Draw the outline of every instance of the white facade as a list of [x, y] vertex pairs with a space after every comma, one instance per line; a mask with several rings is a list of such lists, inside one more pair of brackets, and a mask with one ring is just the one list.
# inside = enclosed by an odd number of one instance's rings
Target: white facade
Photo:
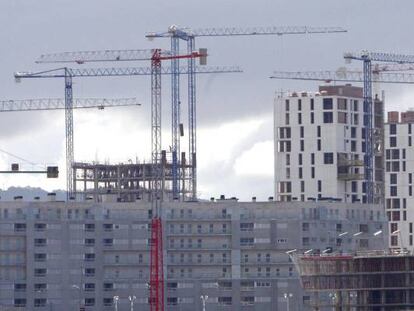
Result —
[[316, 200], [339, 200], [343, 202], [366, 202], [364, 176], [365, 132], [364, 124], [367, 114], [364, 110], [362, 88], [348, 85], [344, 86], [321, 86], [318, 93], [294, 93], [277, 97], [274, 110], [275, 146], [275, 199], [281, 201], [297, 200], [301, 201]]
[[386, 212], [388, 217], [390, 228], [390, 232], [396, 232], [390, 236], [390, 242], [390, 248], [407, 248], [414, 251], [413, 242], [414, 206], [413, 185], [414, 161], [414, 149], [412, 145], [414, 126], [413, 122], [398, 123], [398, 119], [396, 122], [385, 124], [385, 145], [386, 153], [385, 162], [386, 174], [385, 184], [386, 182], [385, 192]]

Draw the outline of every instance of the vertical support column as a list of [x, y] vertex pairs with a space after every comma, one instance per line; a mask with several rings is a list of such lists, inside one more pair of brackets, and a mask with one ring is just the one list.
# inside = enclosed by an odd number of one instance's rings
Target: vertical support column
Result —
[[[180, 92], [179, 69], [179, 59], [174, 57], [171, 61], [172, 77], [171, 88], [172, 86], [172, 152], [172, 191], [173, 199], [179, 199], [179, 187], [180, 189], [179, 181], [178, 158], [180, 151], [180, 135], [179, 131], [180, 121]], [[175, 36], [171, 36], [171, 51], [173, 56], [179, 55], [179, 37]]]
[[161, 69], [160, 50], [155, 50], [152, 59], [151, 89], [152, 89], [151, 105], [152, 125], [152, 176], [151, 199], [152, 214], [151, 227], [150, 262], [150, 311], [164, 311], [164, 283], [163, 260], [162, 225], [161, 219], [162, 187], [161, 132]]
[[66, 146], [66, 176], [67, 198], [68, 202], [72, 196], [73, 198], [73, 176], [72, 167], [74, 160], [74, 154], [73, 131], [73, 98], [72, 81], [72, 77], [67, 68], [65, 68], [65, 124]]
[[365, 175], [366, 189], [367, 203], [371, 204], [374, 203], [374, 177], [373, 170], [374, 162], [373, 164], [374, 157], [373, 150], [374, 146], [373, 127], [373, 115], [372, 92], [372, 70], [371, 61], [368, 56], [364, 56], [363, 61], [364, 87], [364, 106], [367, 119], [365, 124], [366, 142], [365, 165]]
[[[189, 173], [189, 191], [191, 200], [196, 200], [197, 196], [197, 175], [196, 144], [196, 86], [195, 63], [195, 59], [191, 56], [188, 60], [188, 121], [189, 143], [189, 163], [191, 167]], [[195, 49], [195, 38], [190, 36], [187, 42], [187, 53], [190, 55]]]

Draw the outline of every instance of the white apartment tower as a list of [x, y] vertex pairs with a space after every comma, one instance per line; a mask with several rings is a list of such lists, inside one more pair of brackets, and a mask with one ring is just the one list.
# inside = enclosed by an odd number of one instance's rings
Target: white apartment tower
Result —
[[413, 186], [414, 162], [413, 134], [414, 132], [414, 111], [409, 111], [401, 113], [401, 121], [399, 112], [392, 111], [388, 113], [388, 121], [385, 126], [385, 145], [386, 155], [385, 159], [386, 163], [385, 181], [386, 185], [385, 190], [385, 205], [391, 233], [389, 244], [391, 248], [406, 248], [414, 250], [413, 243], [414, 205]]
[[[275, 194], [276, 200], [285, 201], [335, 200], [345, 202], [357, 202], [366, 203], [364, 167], [366, 144], [366, 130], [365, 126], [368, 116], [367, 110], [364, 104], [362, 88], [349, 85], [342, 86], [320, 86], [318, 93], [296, 92], [277, 96], [274, 109], [275, 143]], [[376, 128], [375, 135], [377, 143], [376, 148], [374, 174], [376, 183], [375, 188], [375, 203], [380, 203], [383, 191], [383, 158], [381, 145], [383, 130], [383, 103], [376, 99], [373, 106], [373, 123]]]

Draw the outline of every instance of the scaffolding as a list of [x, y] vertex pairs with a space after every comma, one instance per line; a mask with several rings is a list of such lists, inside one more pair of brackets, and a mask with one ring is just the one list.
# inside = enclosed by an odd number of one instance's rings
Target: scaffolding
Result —
[[[74, 200], [84, 200], [98, 202], [118, 201], [119, 202], [133, 202], [139, 200], [150, 201], [152, 183], [155, 177], [155, 172], [152, 163], [133, 163], [130, 161], [127, 163], [109, 164], [97, 163], [74, 162], [72, 166], [74, 182]], [[173, 200], [172, 193], [172, 183], [173, 179], [171, 155], [162, 150], [162, 200]], [[182, 153], [179, 168], [179, 178], [181, 187], [179, 190], [179, 196], [178, 200], [187, 201], [191, 196], [189, 184], [190, 180], [189, 173], [192, 168], [186, 159], [185, 153]]]

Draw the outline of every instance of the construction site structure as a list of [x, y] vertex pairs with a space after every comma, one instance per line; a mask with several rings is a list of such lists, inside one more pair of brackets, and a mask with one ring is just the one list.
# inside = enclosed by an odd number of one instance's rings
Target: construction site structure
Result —
[[301, 284], [304, 290], [313, 294], [308, 304], [313, 310], [376, 311], [407, 310], [413, 310], [414, 306], [414, 255], [410, 252], [401, 249], [397, 251], [374, 251], [358, 252], [354, 254], [297, 255], [292, 253], [291, 257], [300, 274]]
[[[73, 188], [74, 190], [72, 171], [72, 165], [74, 161], [74, 148], [73, 137], [74, 133], [73, 118], [73, 113], [72, 109], [78, 104], [71, 94], [73, 93], [73, 87], [72, 78], [100, 77], [112, 77], [135, 76], [149, 76], [153, 73], [151, 67], [123, 67], [119, 68], [115, 67], [105, 68], [69, 68], [65, 67], [34, 72], [16, 72], [14, 76], [18, 83], [22, 79], [60, 78], [65, 80], [65, 118], [66, 140], [66, 174], [67, 178], [66, 182], [67, 190], [67, 200], [75, 198]], [[241, 72], [241, 69], [237, 67], [202, 67], [196, 67], [196, 73], [222, 73]], [[160, 75], [171, 74], [171, 69], [167, 67], [161, 67]], [[178, 70], [182, 73], [188, 73], [188, 68], [182, 67]]]

